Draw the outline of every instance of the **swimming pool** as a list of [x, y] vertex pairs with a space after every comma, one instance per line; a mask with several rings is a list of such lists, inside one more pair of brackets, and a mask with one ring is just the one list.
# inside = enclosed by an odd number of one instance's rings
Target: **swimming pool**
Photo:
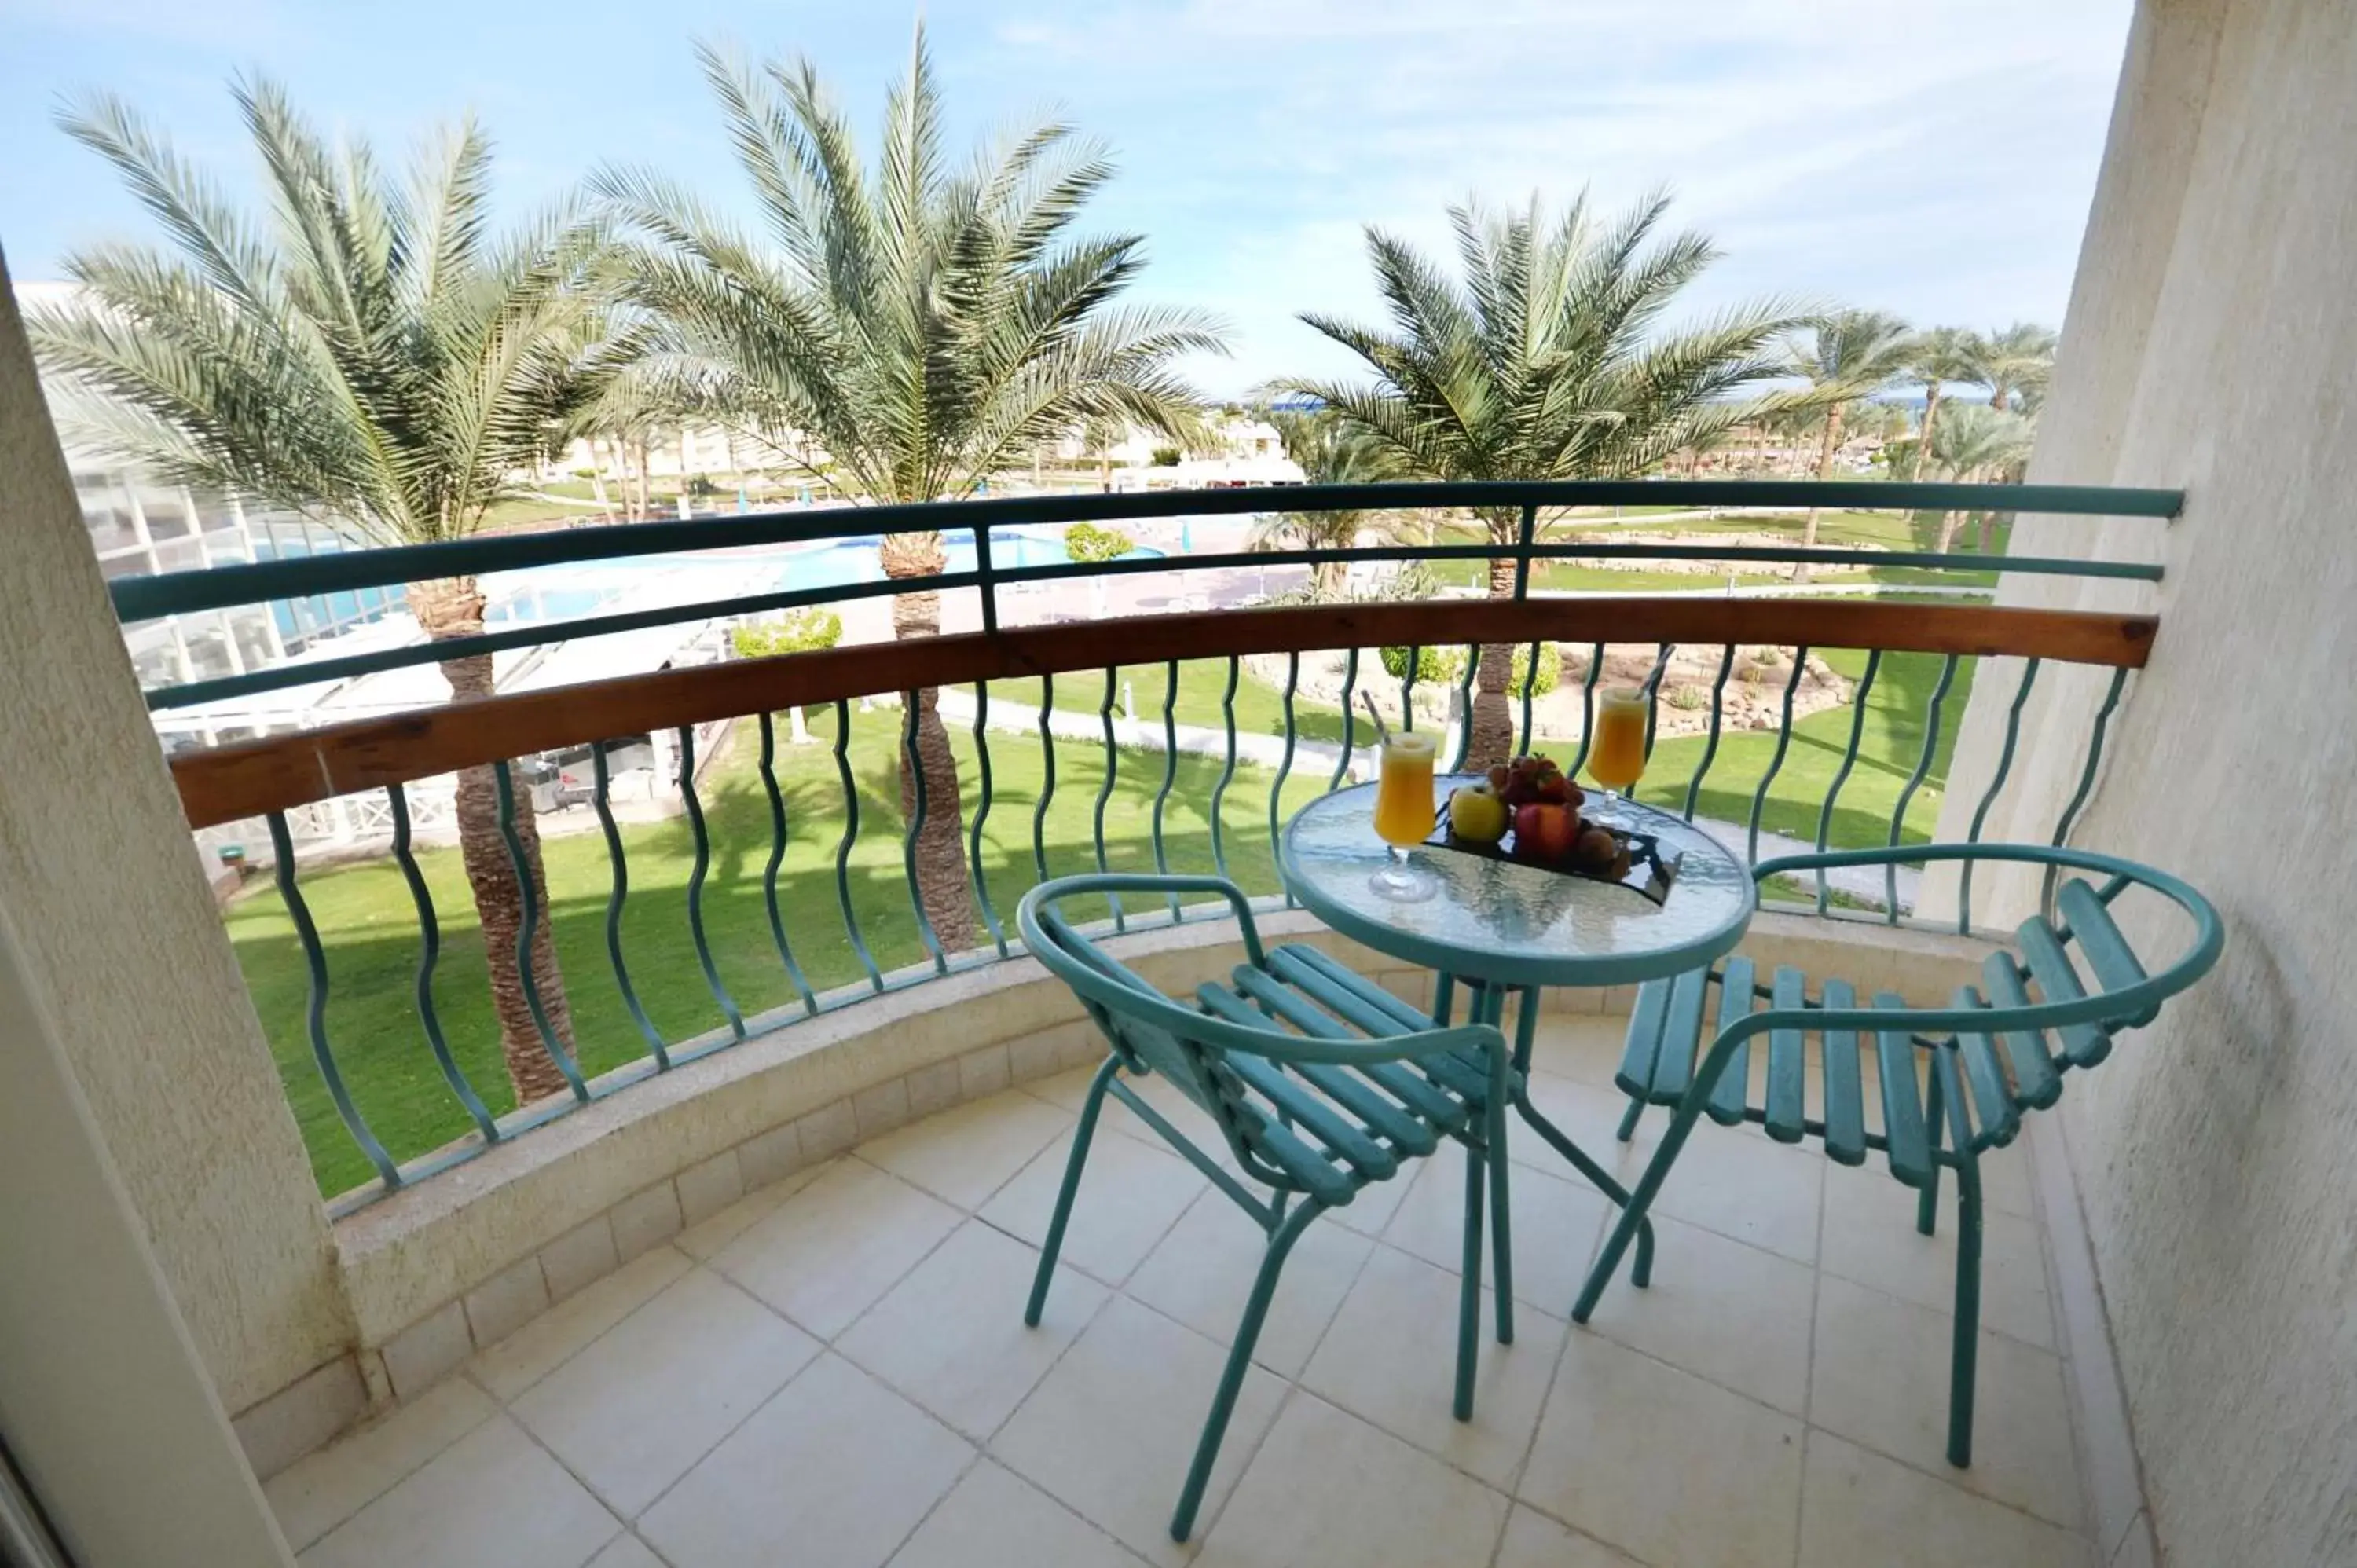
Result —
[[[562, 620], [592, 614], [628, 593], [641, 606], [847, 585], [884, 580], [877, 552], [880, 534], [834, 540], [821, 545], [624, 557], [500, 573], [486, 578], [488, 625]], [[1000, 528], [991, 532], [993, 565], [1000, 568], [1062, 564], [1068, 561], [1060, 528]], [[971, 535], [954, 535], [945, 540], [946, 572], [955, 574], [975, 569]], [[1165, 552], [1142, 546], [1123, 558], [1160, 558]]]

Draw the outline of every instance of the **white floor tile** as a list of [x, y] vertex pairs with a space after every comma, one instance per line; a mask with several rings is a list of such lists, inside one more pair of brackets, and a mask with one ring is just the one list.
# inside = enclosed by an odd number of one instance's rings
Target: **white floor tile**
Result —
[[[1110, 1284], [1120, 1285], [1135, 1271], [1207, 1184], [1199, 1171], [1178, 1156], [1128, 1137], [1107, 1137], [1102, 1128], [1091, 1145], [1065, 1237], [1060, 1260]], [[1034, 1245], [1043, 1244], [1068, 1160], [1071, 1136], [1058, 1137], [984, 1207], [980, 1217]]]
[[1329, 1211], [1328, 1219], [1343, 1228], [1370, 1238], [1379, 1237], [1396, 1213], [1419, 1171], [1420, 1163], [1405, 1167], [1393, 1178], [1359, 1190], [1350, 1204]]
[[[1723, 1127], [1701, 1118], [1681, 1151], [1653, 1205], [1653, 1211], [1684, 1219], [1805, 1263], [1815, 1263], [1823, 1175], [1828, 1163], [1813, 1144], [1783, 1145], [1770, 1140], [1756, 1126]], [[1667, 1112], [1654, 1111], [1641, 1139], [1656, 1139], [1665, 1128]], [[1631, 1170], [1632, 1180], [1642, 1166]]]
[[1802, 1474], [1802, 1428], [1800, 1423], [1584, 1329], [1570, 1334], [1527, 1466], [1516, 1491], [1519, 1498], [1663, 1568], [1785, 1568], [1792, 1560]]
[[[1145, 1307], [1115, 1296], [991, 1444], [992, 1455], [1136, 1552], [1157, 1563], [1183, 1563], [1194, 1552], [1173, 1542], [1167, 1532], [1226, 1357], [1222, 1348]], [[1284, 1384], [1257, 1368], [1247, 1369], [1199, 1519], [1198, 1534], [1211, 1521], [1275, 1412]]]
[[[1567, 1314], [1585, 1277], [1610, 1203], [1585, 1182], [1516, 1165], [1509, 1172], [1515, 1299], [1558, 1316]], [[1383, 1233], [1383, 1240], [1438, 1267], [1455, 1272], [1461, 1266], [1466, 1151], [1453, 1142], [1426, 1161], [1394, 1218]], [[1482, 1280], [1487, 1287], [1495, 1283], [1495, 1260], [1489, 1221], [1483, 1220]], [[1485, 1177], [1484, 1211], [1493, 1197]]]
[[1355, 1568], [1426, 1568], [1426, 1564], [1484, 1562], [1497, 1542], [1509, 1506], [1507, 1498], [1376, 1428], [1310, 1396], [1291, 1397], [1224, 1508], [1200, 1560], [1204, 1568], [1286, 1568], [1320, 1560], [1350, 1563]]
[[1021, 1318], [1039, 1258], [1038, 1251], [978, 1220], [968, 1220], [837, 1340], [838, 1350], [956, 1430], [979, 1442], [1002, 1424], [1104, 1303], [1105, 1288], [1070, 1268], [1059, 1268], [1039, 1327], [1027, 1327]]
[[1050, 1142], [1072, 1124], [1072, 1116], [1021, 1091], [1008, 1090], [980, 1101], [960, 1105], [860, 1145], [859, 1156], [961, 1208], [971, 1210], [980, 1206]]
[[1483, 1293], [1472, 1420], [1459, 1423], [1453, 1414], [1460, 1277], [1385, 1246], [1376, 1248], [1301, 1380], [1303, 1387], [1497, 1487], [1510, 1485], [1530, 1441], [1565, 1328], [1562, 1320], [1524, 1305], [1517, 1310], [1515, 1344], [1501, 1347], [1494, 1341], [1493, 1297]]
[[840, 1357], [823, 1355], [684, 1477], [640, 1522], [640, 1532], [677, 1568], [879, 1568], [975, 1458], [973, 1447]]
[[891, 1568], [1141, 1568], [1143, 1561], [1047, 1495], [995, 1463], [986, 1460], [974, 1466], [891, 1561]]
[[962, 1222], [959, 1211], [874, 1166], [854, 1158], [843, 1162], [715, 1254], [711, 1265], [823, 1340], [839, 1334]]
[[1655, 1219], [1656, 1248], [1651, 1287], [1640, 1291], [1630, 1283], [1627, 1263], [1602, 1295], [1589, 1325], [1596, 1332], [1799, 1417], [1805, 1414], [1816, 1276], [1813, 1271], [1785, 1259], [1664, 1216]]
[[692, 1226], [673, 1240], [673, 1245], [697, 1262], [708, 1261], [726, 1245], [832, 1168], [834, 1162], [802, 1167], [749, 1192], [720, 1211]]
[[497, 1406], [482, 1391], [464, 1380], [451, 1379], [434, 1386], [420, 1397], [297, 1462], [265, 1483], [264, 1493], [290, 1547], [300, 1552], [496, 1414]]
[[1527, 1507], [1517, 1503], [1512, 1509], [1494, 1568], [1642, 1568], [1634, 1559], [1588, 1536], [1579, 1534]]
[[592, 1560], [587, 1568], [666, 1568], [654, 1552], [635, 1536], [627, 1534], [619, 1537]]
[[[1536, 1070], [1528, 1079], [1525, 1092], [1534, 1109], [1598, 1164], [1628, 1186], [1642, 1168], [1641, 1156], [1649, 1154], [1663, 1125], [1658, 1111], [1629, 1145], [1617, 1141], [1617, 1129], [1630, 1101], [1618, 1089]], [[1517, 1162], [1574, 1179], [1585, 1179], [1543, 1135], [1516, 1114], [1509, 1122], [1509, 1155]]]
[[1600, 1089], [1610, 1090], [1622, 1052], [1627, 1028], [1626, 1016], [1577, 1013], [1543, 1015], [1534, 1037], [1533, 1068]]
[[621, 1530], [618, 1520], [512, 1421], [496, 1415], [300, 1555], [304, 1568], [405, 1568], [412, 1564], [433, 1564], [436, 1568], [580, 1568]]
[[[1924, 1237], [1915, 1228], [1918, 1192], [1871, 1168], [1835, 1172], [1827, 1176], [1823, 1266], [1826, 1272], [1943, 1312], [1953, 1309], [1959, 1217], [1953, 1173], [1944, 1172], [1933, 1236]], [[2053, 1321], [2040, 1235], [2033, 1221], [1985, 1206], [1982, 1229], [1981, 1319], [1983, 1326], [2042, 1348], [2054, 1348]]]
[[514, 1415], [626, 1520], [640, 1512], [818, 1353], [817, 1342], [707, 1271], [696, 1270], [663, 1292], [512, 1403]]
[[1912, 1568], [2088, 1568], [2090, 1547], [2082, 1537], [1977, 1497], [1820, 1431], [1811, 1434], [1803, 1505], [1801, 1560], [1806, 1563], [1903, 1565]]
[[692, 1264], [673, 1248], [658, 1247], [567, 1297], [492, 1348], [477, 1356], [468, 1369], [470, 1376], [499, 1399], [510, 1402], [687, 1273]]
[[[1232, 1343], [1268, 1240], [1258, 1225], [1221, 1191], [1205, 1190], [1129, 1281], [1126, 1293], [1224, 1346]], [[1254, 1350], [1254, 1360], [1284, 1377], [1297, 1377], [1367, 1258], [1372, 1243], [1322, 1217], [1299, 1237], [1286, 1261]]]
[[1947, 1316], [1827, 1275], [1820, 1282], [1811, 1422], [1974, 1492], [1998, 1498], [2066, 1528], [2078, 1529], [2083, 1509], [2062, 1369], [2057, 1357], [1984, 1330], [1978, 1342], [1974, 1463], [1967, 1470], [1948, 1466], [1945, 1455], [1953, 1320]]

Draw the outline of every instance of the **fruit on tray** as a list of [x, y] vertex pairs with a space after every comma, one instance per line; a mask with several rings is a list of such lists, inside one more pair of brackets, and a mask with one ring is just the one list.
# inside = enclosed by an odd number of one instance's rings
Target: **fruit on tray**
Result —
[[1478, 844], [1494, 844], [1502, 839], [1511, 822], [1510, 810], [1485, 780], [1452, 790], [1448, 803], [1449, 830], [1456, 838]]
[[1515, 854], [1523, 858], [1547, 862], [1560, 862], [1569, 858], [1578, 836], [1579, 823], [1576, 811], [1569, 804], [1541, 800], [1523, 804], [1514, 810]]
[[1525, 755], [1489, 769], [1490, 788], [1511, 809], [1533, 803], [1549, 803], [1567, 806], [1576, 811], [1584, 801], [1584, 792], [1548, 757], [1542, 755]]

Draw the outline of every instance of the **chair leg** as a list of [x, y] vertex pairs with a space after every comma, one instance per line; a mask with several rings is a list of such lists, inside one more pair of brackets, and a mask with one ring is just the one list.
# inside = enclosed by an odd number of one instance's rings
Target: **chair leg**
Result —
[[[1502, 1050], [1490, 1060], [1484, 1141], [1489, 1174], [1496, 1342], [1507, 1346], [1513, 1342], [1513, 1288], [1507, 1123], [1509, 1063]], [[1527, 987], [1521, 993], [1514, 1060], [1526, 1060], [1532, 1047], [1537, 1015], [1537, 991]], [[1502, 993], [1492, 1012], [1502, 1013]]]
[[1205, 1423], [1169, 1529], [1173, 1540], [1183, 1543], [1189, 1536], [1247, 1369], [1284, 1264], [1296, 1240], [1324, 1208], [1317, 1200], [1306, 1198], [1272, 1234]]
[[1456, 1420], [1469, 1421], [1473, 1412], [1473, 1394], [1480, 1321], [1480, 1297], [1483, 1240], [1485, 1151], [1469, 1147], [1466, 1154], [1458, 1338], [1455, 1392], [1453, 1408]]
[[1641, 1117], [1645, 1108], [1645, 1101], [1641, 1099], [1632, 1098], [1630, 1106], [1617, 1130], [1616, 1138], [1625, 1144], [1631, 1142]]
[[[1644, 1225], [1651, 1203], [1658, 1193], [1699, 1115], [1702, 1095], [1690, 1092], [1674, 1112], [1662, 1142], [1631, 1194], [1579, 1294], [1572, 1311], [1573, 1321], [1584, 1324], [1588, 1321], [1604, 1288], [1633, 1238]], [[1646, 1269], [1649, 1262], [1641, 1250], [1640, 1269]]]
[[1106, 1089], [1120, 1062], [1110, 1053], [1092, 1079], [1077, 1125], [1063, 1182], [1060, 1190], [1024, 1316], [1026, 1326], [1036, 1327], [1040, 1320], [1079, 1182], [1090, 1149]]
[[1937, 1056], [1932, 1060], [1926, 1097], [1926, 1125], [1931, 1160], [1929, 1175], [1919, 1193], [1917, 1225], [1920, 1233], [1926, 1236], [1934, 1235], [1940, 1180], [1940, 1163], [1938, 1157], [1943, 1145], [1945, 1124], [1943, 1084]]
[[1957, 1467], [1970, 1466], [1974, 1422], [1982, 1241], [1982, 1198], [1975, 1155], [1964, 1151], [1957, 1172], [1959, 1207], [1951, 1394], [1947, 1457]]

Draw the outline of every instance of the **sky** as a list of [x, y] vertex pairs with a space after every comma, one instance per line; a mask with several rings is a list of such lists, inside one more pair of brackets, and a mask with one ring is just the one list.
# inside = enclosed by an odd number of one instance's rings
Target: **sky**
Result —
[[[1296, 319], [1303, 309], [1376, 318], [1362, 234], [1371, 223], [1439, 251], [1452, 202], [1561, 205], [1581, 194], [1611, 211], [1662, 186], [1674, 193], [1672, 223], [1710, 234], [1725, 254], [1686, 296], [1696, 314], [1764, 295], [1884, 309], [1915, 321], [1981, 327], [2061, 318], [2101, 151], [2132, 0], [1211, 0], [1146, 5], [1117, 0], [935, 1], [922, 9], [957, 145], [1055, 115], [1110, 145], [1122, 173], [1082, 216], [1084, 230], [1145, 234], [1150, 261], [1135, 297], [1209, 308], [1228, 323], [1232, 353], [1185, 367], [1209, 395], [1236, 397], [1277, 374], [1350, 374], [1355, 361]], [[470, 110], [496, 140], [502, 206], [519, 214], [603, 164], [646, 164], [693, 180], [724, 209], [748, 205], [689, 48], [709, 38], [758, 56], [808, 55], [873, 146], [886, 85], [905, 70], [916, 10], [847, 2], [374, 0], [0, 0], [0, 247], [18, 281], [55, 279], [74, 247], [150, 231], [139, 208], [50, 118], [61, 100], [93, 89], [122, 94], [240, 196], [253, 190], [252, 163], [224, 85], [240, 70], [274, 75], [319, 122], [392, 151]]]

